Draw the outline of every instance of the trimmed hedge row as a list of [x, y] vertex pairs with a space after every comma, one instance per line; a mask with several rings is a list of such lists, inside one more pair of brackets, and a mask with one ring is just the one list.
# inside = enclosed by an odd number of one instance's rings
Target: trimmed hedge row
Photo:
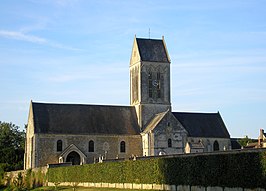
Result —
[[250, 152], [252, 153], [223, 154], [221, 155], [212, 155], [194, 156], [170, 158], [156, 158], [145, 160], [130, 161], [90, 164], [89, 165], [52, 168], [48, 169], [48, 182], [97, 182], [120, 183], [168, 184], [183, 185], [219, 186], [224, 187], [238, 187], [247, 188], [266, 187], [266, 152], [258, 153]]

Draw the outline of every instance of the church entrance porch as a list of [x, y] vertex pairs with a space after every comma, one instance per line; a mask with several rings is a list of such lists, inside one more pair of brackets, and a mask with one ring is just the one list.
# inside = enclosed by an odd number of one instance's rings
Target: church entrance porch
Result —
[[72, 162], [72, 165], [80, 165], [81, 159], [80, 161], [80, 156], [77, 152], [73, 151], [71, 152], [67, 155], [66, 162]]
[[60, 154], [59, 159], [59, 163], [71, 162], [73, 166], [74, 165], [81, 165], [86, 163], [87, 156], [75, 145], [73, 144], [71, 144]]

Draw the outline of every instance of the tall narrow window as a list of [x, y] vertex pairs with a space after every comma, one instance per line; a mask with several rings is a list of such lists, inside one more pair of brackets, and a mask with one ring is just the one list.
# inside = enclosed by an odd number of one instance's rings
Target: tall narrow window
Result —
[[94, 152], [94, 141], [92, 140], [89, 141], [89, 146], [88, 151], [90, 152]]
[[159, 71], [157, 74], [157, 98], [161, 98], [161, 91], [160, 86], [161, 86], [160, 82], [161, 76]]
[[169, 148], [172, 147], [172, 140], [170, 139], [168, 139], [168, 146]]
[[120, 151], [121, 153], [125, 153], [126, 151], [126, 145], [125, 141], [121, 141], [120, 144]]
[[57, 149], [58, 153], [60, 151], [62, 151], [62, 140], [58, 140], [57, 143]]
[[148, 83], [148, 89], [149, 97], [152, 98], [152, 91], [153, 87], [152, 80], [152, 72], [149, 72], [148, 75], [148, 81], [149, 85]]

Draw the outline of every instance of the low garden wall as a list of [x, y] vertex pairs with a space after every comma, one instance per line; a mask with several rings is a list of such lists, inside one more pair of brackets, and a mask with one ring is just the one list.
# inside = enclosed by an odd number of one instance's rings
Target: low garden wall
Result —
[[39, 168], [25, 170], [21, 170], [17, 171], [6, 172], [4, 178], [4, 185], [6, 186], [20, 188], [24, 188], [29, 189], [42, 186], [46, 184], [47, 182], [46, 176], [47, 172], [47, 167], [43, 167]]
[[[136, 190], [141, 189], [146, 190], [144, 189], [151, 190], [158, 190], [179, 191], [265, 191], [265, 189], [261, 188], [249, 189], [251, 188], [239, 188], [221, 187], [215, 186], [217, 187], [207, 186], [209, 187], [199, 186], [179, 185], [178, 186], [174, 185], [160, 184], [145, 184], [125, 183], [93, 183], [85, 182], [81, 183], [71, 182], [63, 182], [59, 184], [56, 185], [59, 186], [82, 187], [99, 188], [108, 188], [129, 189], [134, 189]], [[54, 183], [49, 182], [47, 186], [55, 186]]]

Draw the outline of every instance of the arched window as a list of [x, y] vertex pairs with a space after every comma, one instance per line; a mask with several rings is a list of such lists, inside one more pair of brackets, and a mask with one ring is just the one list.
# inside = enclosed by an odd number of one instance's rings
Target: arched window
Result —
[[216, 141], [218, 140], [216, 140], [213, 145], [213, 150], [215, 151], [219, 151], [219, 143]]
[[151, 70], [148, 74], [148, 84], [149, 82], [148, 91], [149, 97], [152, 98], [152, 91], [153, 93], [152, 88], [153, 88], [152, 81], [152, 73]]
[[161, 75], [159, 71], [157, 74], [157, 88], [156, 86], [157, 90], [157, 98], [161, 98], [161, 91], [160, 86], [161, 84], [160, 83]]
[[57, 143], [57, 149], [58, 153], [60, 151], [62, 151], [62, 140], [58, 140]]
[[172, 140], [170, 139], [168, 139], [168, 147], [172, 147]]
[[94, 141], [92, 140], [89, 141], [88, 150], [90, 152], [94, 152]]
[[125, 153], [126, 151], [126, 145], [125, 141], [121, 141], [120, 144], [120, 151], [121, 153]]

